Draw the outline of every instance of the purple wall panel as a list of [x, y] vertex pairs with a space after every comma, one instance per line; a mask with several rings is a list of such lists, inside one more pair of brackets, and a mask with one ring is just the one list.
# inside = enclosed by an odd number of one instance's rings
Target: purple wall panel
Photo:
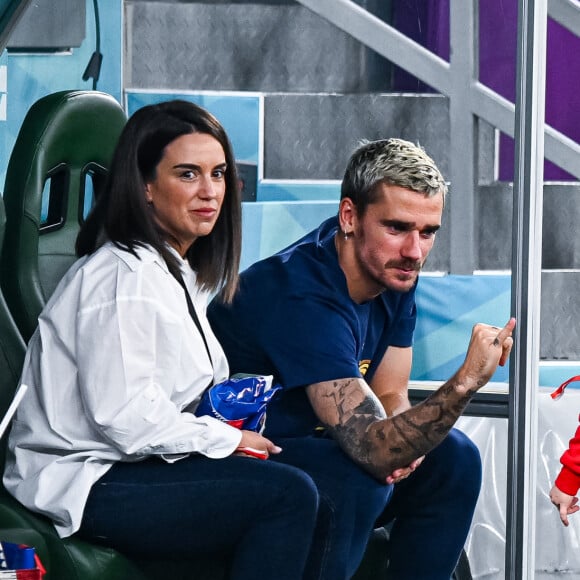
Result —
[[[580, 38], [549, 18], [547, 40], [546, 100], [546, 122], [553, 127], [575, 141], [580, 143]], [[518, 2], [514, 0], [487, 0], [480, 4], [480, 81], [513, 103], [515, 96]], [[393, 23], [395, 27], [444, 59], [449, 60], [449, 0], [434, 0], [427, 2], [419, 0], [408, 0], [393, 3]], [[514, 173], [514, 142], [510, 137], [502, 135], [500, 143], [500, 159], [499, 180], [512, 180]], [[405, 91], [430, 91], [428, 86], [396, 67], [393, 77], [393, 89]], [[545, 162], [545, 180], [569, 180], [574, 178], [550, 162]]]

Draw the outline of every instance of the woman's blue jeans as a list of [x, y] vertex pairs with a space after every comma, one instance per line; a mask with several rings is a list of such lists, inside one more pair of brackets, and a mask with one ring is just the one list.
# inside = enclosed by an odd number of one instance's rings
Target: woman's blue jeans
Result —
[[117, 463], [93, 487], [87, 503], [79, 536], [115, 548], [129, 556], [156, 559], [172, 558], [195, 559], [196, 555], [233, 553], [233, 563], [230, 578], [237, 580], [301, 580], [315, 525], [318, 503], [318, 492], [311, 478], [301, 470], [287, 465], [247, 457], [233, 456], [222, 459], [211, 459], [201, 456], [192, 456], [170, 464], [158, 459], [150, 459], [136, 463]]

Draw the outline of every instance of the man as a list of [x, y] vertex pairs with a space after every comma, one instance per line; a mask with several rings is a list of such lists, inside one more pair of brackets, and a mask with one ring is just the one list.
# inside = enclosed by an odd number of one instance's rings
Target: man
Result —
[[469, 529], [481, 483], [481, 463], [477, 449], [465, 435], [452, 428], [472, 395], [490, 379], [498, 364], [505, 364], [512, 345], [513, 318], [502, 330], [482, 324], [475, 325], [465, 360], [455, 375], [423, 403], [411, 408], [407, 393], [412, 357], [412, 341], [416, 317], [415, 292], [419, 275], [440, 227], [447, 186], [433, 160], [419, 147], [398, 138], [365, 143], [352, 154], [343, 179], [338, 216], [322, 223], [320, 227], [280, 253], [255, 264], [242, 274], [238, 294], [230, 307], [216, 301], [210, 306], [209, 319], [228, 357], [231, 372], [272, 374], [284, 391], [269, 407], [266, 434], [284, 449], [274, 460], [290, 463], [308, 472], [319, 487], [321, 498], [318, 527], [307, 577], [335, 580], [352, 577], [361, 560], [370, 532], [376, 524], [393, 521], [389, 579], [450, 579]]

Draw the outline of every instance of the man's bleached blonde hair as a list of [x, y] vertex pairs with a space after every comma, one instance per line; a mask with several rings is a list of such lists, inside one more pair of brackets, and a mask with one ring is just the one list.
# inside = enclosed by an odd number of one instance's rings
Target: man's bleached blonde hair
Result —
[[444, 203], [448, 188], [443, 176], [432, 159], [427, 154], [422, 147], [402, 139], [392, 138], [363, 143], [354, 151], [347, 165], [341, 188], [341, 198], [348, 197], [353, 201], [360, 216], [364, 213], [367, 206], [377, 200], [377, 185], [381, 183], [402, 187], [430, 197], [442, 194]]

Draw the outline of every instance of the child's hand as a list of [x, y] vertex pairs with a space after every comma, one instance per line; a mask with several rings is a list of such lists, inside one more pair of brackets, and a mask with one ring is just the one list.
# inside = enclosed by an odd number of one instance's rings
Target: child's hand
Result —
[[564, 526], [569, 526], [568, 516], [580, 510], [580, 506], [577, 505], [578, 501], [578, 497], [564, 493], [555, 486], [554, 485], [549, 495], [552, 502], [559, 510], [560, 518]]

